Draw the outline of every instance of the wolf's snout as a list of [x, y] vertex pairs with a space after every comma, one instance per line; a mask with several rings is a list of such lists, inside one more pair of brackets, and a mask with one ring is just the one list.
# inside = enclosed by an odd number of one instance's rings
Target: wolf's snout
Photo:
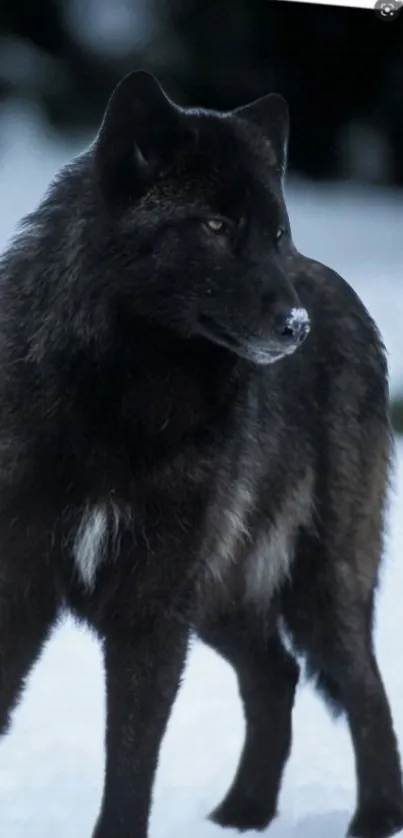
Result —
[[301, 344], [309, 334], [310, 328], [310, 320], [305, 308], [293, 308], [284, 310], [276, 315], [274, 323], [274, 330], [277, 338], [282, 345], [287, 344], [290, 346], [295, 346]]

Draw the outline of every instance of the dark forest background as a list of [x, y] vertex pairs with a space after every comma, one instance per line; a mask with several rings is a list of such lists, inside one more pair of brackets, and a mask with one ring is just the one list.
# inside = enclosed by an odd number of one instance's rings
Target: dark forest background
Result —
[[[71, 133], [96, 127], [108, 95], [121, 76], [139, 65], [157, 73], [171, 94], [183, 102], [221, 108], [232, 107], [275, 88], [289, 99], [293, 123], [293, 141], [290, 150], [290, 166], [313, 178], [349, 177], [403, 186], [403, 16], [392, 22], [380, 21], [372, 10], [320, 6], [286, 0], [132, 0], [0, 0], [0, 103], [15, 95], [36, 100], [54, 130]], [[357, 151], [364, 134], [373, 137], [364, 161]]]
[[[174, 99], [184, 104], [230, 108], [275, 89], [289, 100], [292, 118], [289, 169], [312, 179], [345, 179], [403, 188], [403, 14], [391, 23], [380, 20], [372, 10], [322, 6], [286, 0], [127, 0], [0, 0], [0, 154], [1, 150], [1, 106], [13, 96], [35, 101], [49, 128], [68, 137], [95, 130], [114, 85], [127, 72], [141, 66], [156, 73]], [[393, 407], [396, 426], [403, 430], [403, 402]]]

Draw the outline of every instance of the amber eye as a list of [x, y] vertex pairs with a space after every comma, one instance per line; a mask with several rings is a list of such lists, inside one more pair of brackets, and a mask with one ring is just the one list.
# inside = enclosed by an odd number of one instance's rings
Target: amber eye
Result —
[[226, 223], [220, 219], [216, 219], [212, 218], [207, 220], [204, 222], [209, 231], [216, 233], [223, 233], [226, 231], [227, 227]]

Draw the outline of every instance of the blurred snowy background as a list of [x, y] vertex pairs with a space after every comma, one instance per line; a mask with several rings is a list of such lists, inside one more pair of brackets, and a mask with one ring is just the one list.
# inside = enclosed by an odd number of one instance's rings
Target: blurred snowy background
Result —
[[[226, 6], [225, 1], [165, 5], [123, 0], [38, 1], [34, 4], [0, 2], [0, 247], [4, 247], [21, 216], [34, 208], [56, 171], [89, 143], [111, 88], [120, 74], [139, 66], [155, 71], [182, 103], [230, 107], [275, 88], [290, 99], [292, 120], [291, 169], [287, 190], [295, 243], [302, 251], [331, 265], [351, 283], [379, 324], [388, 350], [393, 398], [403, 393], [403, 154], [402, 109], [397, 107], [397, 89], [403, 88], [403, 52], [396, 50], [399, 22], [386, 25], [374, 20], [372, 12], [323, 8], [300, 4], [237, 0]], [[13, 729], [0, 747], [0, 835], [9, 838], [89, 838], [100, 803], [103, 769], [104, 689], [99, 645], [90, 635], [67, 621], [54, 635], [29, 680], [25, 697], [15, 714]], [[242, 744], [243, 720], [234, 677], [228, 666], [198, 642], [191, 650], [185, 679], [163, 745], [156, 786], [151, 828], [152, 838], [219, 838], [224, 832], [204, 819], [231, 781]], [[294, 715], [294, 747], [284, 778], [279, 818], [267, 833], [274, 838], [342, 838], [354, 804], [354, 767], [349, 735], [343, 722], [335, 724], [307, 685], [301, 683]], [[382, 589], [379, 597], [376, 645], [403, 753], [403, 488], [403, 442], [398, 439], [395, 490], [392, 498]], [[348, 92], [343, 74], [337, 74], [338, 61], [351, 74]], [[361, 31], [360, 49], [351, 56], [349, 48]]]

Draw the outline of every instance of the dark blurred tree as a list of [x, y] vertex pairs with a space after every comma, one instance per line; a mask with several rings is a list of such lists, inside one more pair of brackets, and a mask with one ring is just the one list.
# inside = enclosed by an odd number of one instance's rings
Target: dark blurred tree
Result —
[[403, 183], [403, 109], [400, 104], [403, 85], [403, 15], [391, 24], [380, 21], [373, 11], [262, 0], [226, 0], [206, 0], [201, 4], [196, 0], [171, 0], [169, 24], [180, 34], [180, 39], [186, 46], [187, 63], [178, 67], [176, 82], [181, 89], [185, 76], [189, 101], [197, 100], [220, 107], [232, 106], [275, 87], [290, 101], [293, 127], [289, 157], [293, 166], [311, 176], [333, 176], [340, 165], [337, 140], [342, 128], [353, 122], [379, 132], [391, 143], [391, 168], [395, 179]]
[[[143, 0], [41, 0], [0, 0], [0, 94], [3, 100], [14, 94], [38, 101], [51, 125], [62, 132], [95, 129], [112, 88], [123, 74], [140, 65], [155, 72], [179, 102], [229, 108], [275, 88], [290, 100], [293, 127], [289, 161], [292, 167], [312, 177], [348, 175], [353, 155], [365, 180], [365, 160], [360, 159], [362, 131], [374, 133], [374, 155], [366, 168], [381, 180], [403, 184], [403, 109], [400, 102], [403, 85], [403, 16], [388, 24], [379, 20], [373, 11], [321, 6], [277, 0]], [[121, 49], [110, 49], [105, 40], [97, 45], [91, 37], [91, 14], [94, 26], [109, 5], [109, 15], [121, 15], [125, 31]], [[387, 151], [378, 173], [376, 159], [385, 143]], [[146, 17], [149, 31], [139, 33], [139, 22]], [[344, 163], [343, 145], [351, 162]]]
[[120, 69], [117, 61], [108, 61], [82, 46], [76, 32], [69, 27], [66, 12], [67, 0], [0, 0], [0, 93], [3, 99], [15, 95], [37, 101], [42, 108], [45, 116], [53, 127], [61, 131], [80, 130], [95, 127], [110, 91], [120, 75]]

